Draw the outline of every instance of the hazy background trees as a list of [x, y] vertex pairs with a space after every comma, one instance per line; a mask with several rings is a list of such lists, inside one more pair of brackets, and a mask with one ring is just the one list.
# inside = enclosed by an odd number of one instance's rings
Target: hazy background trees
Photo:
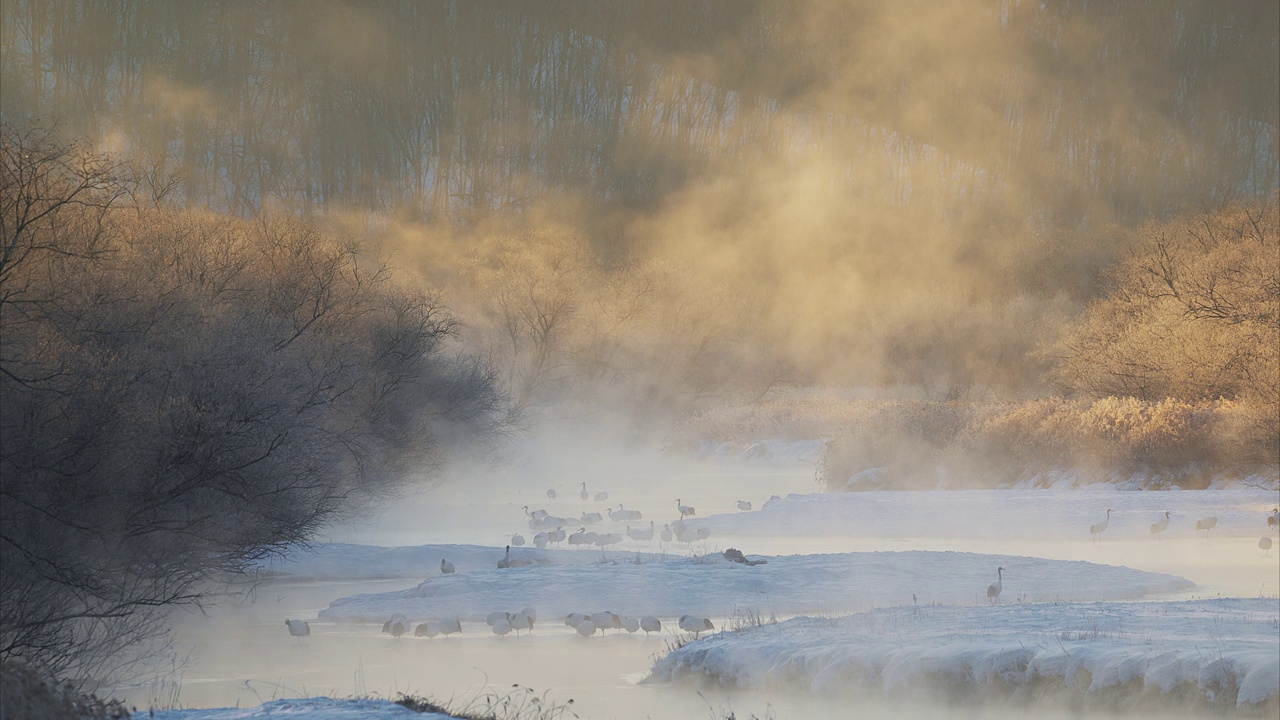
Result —
[[888, 202], [954, 212], [1017, 192], [1017, 210], [1064, 226], [1111, 216], [1144, 218], [1223, 191], [1267, 191], [1277, 180], [1275, 3], [1190, 1], [1121, 3], [931, 2], [806, 3], [801, 9], [768, 2], [657, 2], [604, 6], [578, 0], [544, 2], [329, 3], [305, 14], [284, 3], [45, 2], [15, 0], [4, 7], [6, 117], [61, 117], [71, 132], [124, 146], [181, 170], [190, 202], [242, 211], [272, 200], [385, 209], [411, 204], [419, 213], [466, 217], [556, 191], [578, 193], [615, 208], [652, 208], [696, 176], [744, 161], [776, 163], [808, 145], [832, 156], [828, 180]]
[[[436, 280], [441, 274], [437, 239], [446, 230], [460, 245], [481, 246], [491, 231], [551, 242], [567, 226], [601, 268], [670, 264], [696, 277], [721, 308], [748, 299], [751, 368], [728, 367], [712, 385], [748, 378], [761, 389], [780, 376], [804, 383], [899, 384], [934, 400], [1041, 392], [1044, 363], [1026, 352], [1101, 293], [1104, 267], [1123, 257], [1128, 228], [1233, 196], [1267, 195], [1280, 180], [1280, 52], [1275, 33], [1280, 11], [1267, 0], [1100, 3], [955, 0], [948, 2], [659, 2], [604, 5], [588, 2], [329, 2], [302, 13], [289, 3], [102, 3], [14, 0], [3, 5], [3, 117], [19, 124], [57, 117], [66, 131], [178, 175], [175, 199], [245, 215], [273, 205], [334, 217], [370, 216], [380, 241]], [[976, 309], [941, 323], [935, 312], [960, 305]]]
[[20, 658], [63, 676], [95, 677], [127, 668], [130, 645], [155, 640], [165, 605], [201, 602], [215, 582], [278, 550], [306, 540], [339, 511], [429, 473], [448, 447], [481, 442], [505, 419], [501, 395], [487, 366], [458, 353], [453, 339], [458, 324], [433, 295], [394, 282], [384, 266], [295, 217], [267, 216], [249, 220], [143, 202], [145, 182], [127, 166], [40, 131], [19, 132], [6, 125], [0, 147], [0, 490], [0, 657]]

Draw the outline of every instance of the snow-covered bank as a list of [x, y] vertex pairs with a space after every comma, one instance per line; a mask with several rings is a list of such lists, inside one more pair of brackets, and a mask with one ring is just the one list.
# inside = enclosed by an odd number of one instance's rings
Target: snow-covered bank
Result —
[[436, 713], [420, 713], [386, 700], [358, 699], [335, 699], [323, 697], [274, 700], [253, 708], [224, 708], [157, 711], [147, 717], [159, 720], [272, 720], [276, 718], [304, 718], [308, 720], [412, 720], [452, 720], [452, 716]]
[[1002, 599], [1027, 602], [1132, 599], [1190, 589], [1195, 584], [1181, 577], [1093, 563], [971, 553], [911, 551], [801, 555], [762, 558], [768, 563], [752, 567], [724, 560], [722, 556], [669, 559], [661, 562], [629, 561], [566, 565], [542, 565], [435, 576], [408, 590], [340, 598], [319, 613], [320, 620], [338, 622], [381, 622], [397, 612], [417, 621], [450, 616], [476, 622], [495, 610], [513, 611], [531, 605], [545, 622], [575, 612], [594, 612], [607, 609], [628, 616], [652, 615], [666, 617], [690, 614], [721, 618], [746, 610], [782, 615], [856, 610], [913, 603], [985, 604], [988, 585], [997, 581], [997, 567], [1005, 568]]
[[937, 694], [974, 699], [1027, 701], [1059, 693], [1073, 703], [1083, 697], [1127, 707], [1147, 696], [1164, 696], [1190, 705], [1274, 713], [1280, 701], [1280, 599], [1216, 600], [1169, 603], [1052, 603], [970, 607], [914, 607], [885, 609], [833, 619], [802, 618], [709, 636], [677, 649], [655, 663], [648, 681], [695, 681], [723, 685], [839, 693], [868, 690], [895, 698]]
[[[469, 545], [439, 544], [397, 547], [335, 543], [323, 543], [304, 548], [299, 548], [280, 558], [264, 561], [258, 567], [260, 572], [288, 580], [343, 580], [416, 578], [442, 575], [441, 559], [448, 560], [459, 574], [494, 569], [505, 554], [504, 548]], [[596, 564], [606, 555], [613, 557], [624, 556], [634, 559], [637, 555], [646, 561], [660, 559], [659, 554], [630, 552], [628, 548], [634, 544], [628, 541], [621, 551], [538, 549], [529, 547], [511, 548], [511, 556], [516, 562], [540, 565]]]
[[[1247, 488], [1194, 491], [1126, 492], [1109, 485], [1071, 490], [964, 490], [929, 492], [897, 491], [794, 494], [767, 502], [758, 510], [717, 515], [689, 521], [690, 526], [707, 526], [715, 537], [738, 536], [833, 536], [891, 538], [984, 538], [1091, 539], [1090, 527], [1107, 519], [1107, 509], [1114, 510], [1100, 540], [1151, 539], [1150, 526], [1170, 512], [1170, 521], [1161, 538], [1236, 535], [1256, 538], [1267, 533], [1266, 515], [1279, 502], [1276, 492]], [[1197, 521], [1210, 517], [1218, 518], [1212, 530], [1197, 530]]]

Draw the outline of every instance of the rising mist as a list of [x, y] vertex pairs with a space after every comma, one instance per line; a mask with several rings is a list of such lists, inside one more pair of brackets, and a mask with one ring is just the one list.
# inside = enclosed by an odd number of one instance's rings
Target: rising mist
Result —
[[[525, 296], [560, 297], [555, 272], [577, 284], [556, 329], [529, 327], [524, 341], [475, 341], [511, 368], [511, 354], [550, 354], [541, 367], [510, 370], [520, 397], [552, 404], [593, 378], [638, 377], [632, 396], [660, 388], [679, 412], [727, 398], [750, 401], [781, 383], [892, 386], [931, 399], [1039, 393], [1046, 364], [1033, 354], [1103, 290], [1104, 269], [1126, 253], [1128, 228], [1238, 196], [1265, 196], [1278, 186], [1276, 9], [1273, 4], [1185, 2], [1114, 7], [1087, 3], [815, 3], [788, 9], [768, 3], [686, 3], [606, 9], [587, 3], [330, 4], [325, 12], [294, 14], [283, 4], [129, 5], [127, 11], [76, 3], [9, 3], [5, 8], [4, 119], [12, 123], [48, 122], [179, 178], [182, 201], [248, 215], [273, 208], [327, 217], [421, 271], [474, 324], [500, 329], [505, 301], [489, 299], [489, 275], [466, 270], [497, 262], [504, 276], [551, 276]], [[717, 374], [699, 353], [714, 347], [716, 358], [734, 358]], [[618, 354], [618, 326], [637, 349]], [[670, 367], [660, 367], [669, 343], [677, 351]], [[714, 376], [683, 380], [694, 366]]]

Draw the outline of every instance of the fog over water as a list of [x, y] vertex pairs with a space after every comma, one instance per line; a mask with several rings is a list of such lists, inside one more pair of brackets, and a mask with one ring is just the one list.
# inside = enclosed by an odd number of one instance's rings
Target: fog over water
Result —
[[[206, 614], [178, 614], [176, 648], [189, 663], [163, 685], [127, 689], [122, 696], [140, 705], [174, 698], [185, 707], [251, 705], [274, 697], [413, 693], [467, 701], [492, 693], [504, 694], [516, 683], [561, 702], [574, 699], [573, 712], [589, 718], [706, 718], [714, 709], [786, 718], [845, 717], [851, 701], [868, 717], [1008, 718], [1025, 716], [1026, 708], [877, 699], [817, 698], [804, 691], [789, 693], [721, 689], [639, 684], [654, 657], [666, 651], [671, 631], [650, 637], [613, 633], [584, 640], [555, 618], [540, 618], [533, 636], [497, 638], [483, 623], [465, 623], [462, 635], [431, 639], [383, 635], [378, 624], [334, 624], [315, 621], [316, 613], [338, 597], [411, 588], [422, 578], [383, 581], [263, 583], [248, 600], [228, 603]], [[735, 501], [749, 498], [757, 508], [772, 496], [815, 491], [812, 466], [798, 460], [782, 464], [723, 461], [687, 462], [640, 450], [616, 455], [553, 455], [543, 450], [540, 460], [515, 469], [474, 468], [373, 511], [357, 522], [328, 528], [321, 540], [390, 546], [447, 543], [502, 545], [517, 531], [530, 538], [522, 505], [568, 514], [604, 505], [577, 498], [581, 483], [661, 523], [675, 518], [675, 497], [696, 506], [699, 516], [736, 512]], [[1253, 548], [1251, 539], [1234, 536], [1092, 541], [1083, 527], [1077, 540], [1043, 539], [1010, 530], [1002, 540], [953, 537], [874, 538], [852, 528], [842, 537], [782, 536], [714, 537], [692, 547], [669, 548], [679, 554], [721, 550], [732, 545], [756, 555], [897, 550], [950, 550], [1090, 561], [1182, 575], [1198, 583], [1194, 589], [1159, 599], [1276, 595], [1276, 563]], [[914, 514], [939, 496], [934, 492], [902, 492], [900, 512]], [[300, 642], [288, 637], [281, 620], [293, 617], [311, 620], [312, 635]], [[580, 552], [626, 559], [628, 548], [657, 549], [629, 543], [614, 551], [584, 550]], [[1163, 493], [1138, 493], [1151, 505], [1149, 515], [1158, 515]], [[996, 498], [988, 508], [995, 523], [1004, 511]], [[1054, 710], [1040, 707], [1037, 716], [1056, 717]], [[557, 489], [557, 500], [545, 497], [549, 486]], [[437, 568], [423, 568], [423, 577], [438, 574]]]
[[[639, 682], [677, 634], [580, 636], [550, 616], [529, 637], [498, 637], [476, 621], [452, 638], [389, 637], [377, 623], [320, 621], [334, 601], [427, 586], [387, 602], [438, 604], [439, 557], [396, 578], [363, 579], [352, 549], [332, 576], [236, 583], [311, 545], [470, 545], [468, 561], [534, 535], [532, 512], [564, 516], [568, 533], [622, 504], [661, 534], [687, 515], [694, 542], [632, 541], [571, 556], [598, 560], [573, 578], [631, 560], [629, 594], [652, 574], [694, 584], [713, 561], [747, 573], [721, 552], [770, 557], [797, 596], [830, 560], [786, 556], [904, 551], [875, 561], [884, 582], [917, 551], [970, 554], [946, 600], [931, 597], [928, 584], [831, 583], [821, 614], [1039, 598], [1049, 607], [1101, 599], [1049, 597], [991, 556], [1025, 556], [1063, 584], [1121, 583], [1123, 603], [1158, 585], [1084, 562], [1185, 577], [1194, 587], [1141, 600], [1277, 599], [1280, 559], [1266, 515], [1280, 503], [1280, 7], [1276, 0], [1124, 2], [984, 0], [307, 1], [4, 0], [0, 7], [0, 510], [0, 655], [103, 689], [141, 708], [252, 706], [275, 697], [420, 694], [464, 705], [520, 685], [591, 718], [850, 717], [1051, 718], [1073, 698], [1031, 696], [1029, 705], [957, 703], [932, 697], [815, 697], [803, 667], [772, 668], [796, 687], [771, 691]], [[1124, 717], [1177, 716], [1187, 699], [1226, 708], [1229, 695], [1189, 681], [1166, 692], [1167, 707], [1125, 704], [1145, 679], [1102, 686]], [[765, 591], [712, 600], [718, 630], [747, 613], [774, 614]], [[534, 575], [461, 567], [454, 600]], [[173, 654], [152, 682], [136, 659], [163, 630], [169, 613]], [[1242, 645], [1271, 642], [1269, 604]], [[674, 565], [641, 567], [637, 552], [665, 552]], [[311, 621], [311, 636], [291, 638], [285, 618]], [[955, 691], [925, 672], [928, 691]]]

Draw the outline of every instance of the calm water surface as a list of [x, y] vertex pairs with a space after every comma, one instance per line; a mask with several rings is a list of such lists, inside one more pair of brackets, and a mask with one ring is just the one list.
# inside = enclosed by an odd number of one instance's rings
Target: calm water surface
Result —
[[[543, 618], [532, 636], [498, 638], [482, 623], [466, 624], [462, 634], [445, 639], [392, 638], [375, 625], [318, 623], [313, 619], [331, 600], [352, 594], [398, 590], [416, 585], [421, 577], [392, 581], [264, 584], [246, 601], [223, 605], [206, 614], [178, 613], [174, 642], [181, 661], [177, 670], [160, 682], [120, 689], [114, 694], [139, 707], [252, 706], [277, 697], [421, 694], [480, 710], [489, 698], [531, 690], [558, 704], [573, 700], [572, 711], [582, 718], [720, 718], [732, 710], [740, 720], [755, 715], [780, 719], [856, 716], [851, 706], [806, 696], [639, 684], [654, 657], [664, 652], [671, 635], [613, 634], [583, 640], [556, 619]], [[860, 538], [754, 537], [740, 542], [749, 553], [778, 554], [880, 550], [953, 550], [1093, 561], [1177, 574], [1195, 580], [1200, 586], [1176, 598], [1276, 594], [1276, 561], [1239, 551], [1239, 538], [1174, 538], [1155, 547], [1149, 542], [1090, 543], [1026, 539], [1018, 542], [927, 538], [874, 539]], [[395, 503], [353, 525], [331, 529], [328, 540], [389, 545], [436, 543], [503, 544], [513, 531], [528, 533], [520, 506], [578, 508], [577, 483], [559, 482], [557, 502], [545, 498], [545, 483], [507, 477], [488, 482], [447, 484]], [[647, 518], [664, 517], [676, 497], [701, 504], [700, 515], [729, 512], [737, 499], [749, 499], [759, 507], [770, 495], [816, 491], [811, 465], [749, 469], [739, 465], [681, 467], [660, 459], [609, 480], [588, 481], [589, 492], [608, 489], [611, 501], [644, 511]], [[857, 718], [1013, 718], [1027, 713], [996, 708], [909, 706], [872, 700], [857, 703]], [[283, 622], [287, 617], [311, 620], [312, 636], [299, 640], [289, 637]], [[605, 468], [587, 477], [610, 478]]]

